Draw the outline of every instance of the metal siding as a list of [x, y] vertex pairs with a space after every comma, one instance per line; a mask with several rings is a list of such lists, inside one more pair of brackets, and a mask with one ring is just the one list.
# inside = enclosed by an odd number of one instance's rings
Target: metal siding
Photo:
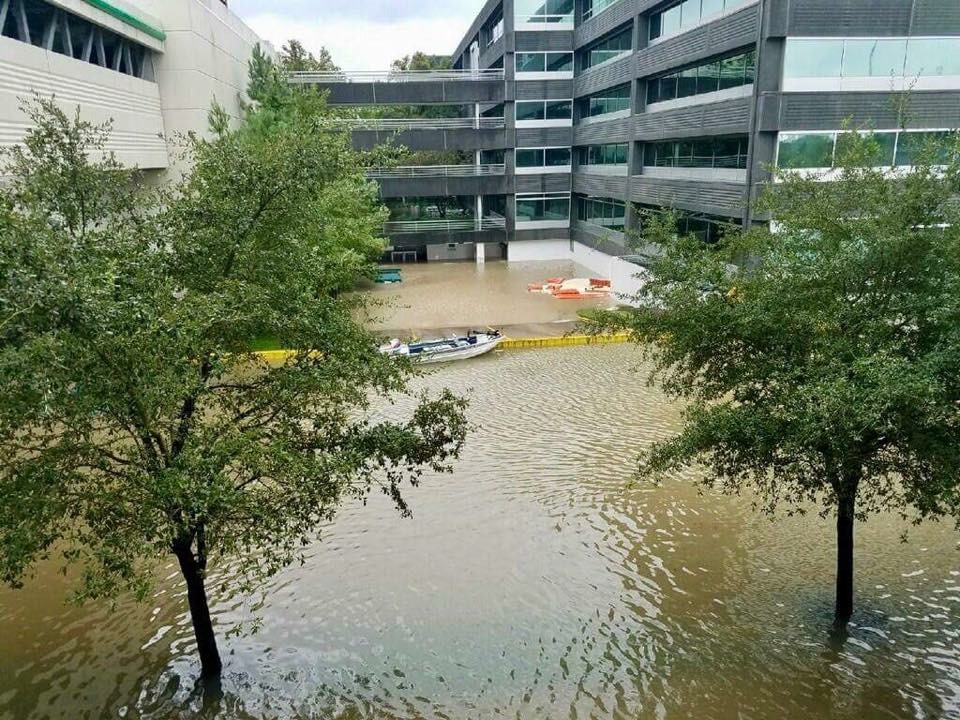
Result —
[[448, 178], [441, 177], [433, 178], [404, 178], [379, 180], [381, 198], [397, 197], [411, 197], [415, 196], [432, 197], [463, 195], [495, 195], [512, 193], [510, 176], [499, 176]]
[[571, 228], [571, 238], [576, 242], [612, 256], [621, 256], [629, 254], [630, 250], [626, 236], [621, 233], [597, 227], [588, 223], [574, 222]]
[[572, 128], [525, 128], [516, 130], [516, 147], [566, 147], [571, 146], [573, 137]]
[[501, 4], [501, 0], [488, 0], [473, 21], [470, 27], [463, 37], [458, 46], [451, 57], [455, 60], [466, 52], [475, 37], [485, 23], [493, 13]]
[[575, 97], [581, 97], [605, 89], [632, 81], [635, 76], [634, 58], [632, 54], [602, 67], [591, 68], [576, 78], [574, 88]]
[[573, 174], [573, 193], [587, 195], [595, 197], [606, 197], [623, 200], [627, 200], [628, 196], [627, 188], [628, 184], [627, 176], [612, 176], [578, 172]]
[[369, 150], [379, 145], [390, 142], [403, 146], [411, 150], [458, 150], [497, 149], [506, 147], [506, 130], [485, 130], [461, 129], [459, 130], [414, 130], [401, 132], [360, 130], [352, 132], [352, 139], [355, 149]]
[[515, 33], [516, 52], [555, 51], [573, 51], [573, 31], [520, 31]]
[[755, 44], [756, 43], [759, 15], [758, 5], [754, 5], [639, 51], [636, 55], [638, 77], [644, 77], [685, 65], [695, 61]]
[[517, 100], [573, 99], [573, 81], [569, 80], [536, 80], [515, 82], [515, 96]]
[[482, 51], [480, 57], [480, 68], [489, 68], [505, 54], [505, 38], [501, 38], [493, 44]]
[[574, 34], [574, 46], [579, 49], [602, 37], [608, 33], [633, 20], [637, 12], [637, 0], [620, 0], [618, 3], [604, 10], [598, 15], [577, 27]]
[[[869, 125], [877, 129], [897, 129], [900, 124], [896, 104], [899, 93], [791, 93], [779, 95], [779, 113], [775, 113], [773, 102], [769, 111], [762, 113], [760, 130], [767, 131], [786, 130], [837, 130], [847, 118], [855, 125]], [[954, 127], [960, 117], [960, 91], [938, 92], [915, 92], [910, 95], [906, 123], [909, 128]], [[764, 97], [765, 104], [770, 101], [770, 95]]]
[[507, 241], [507, 233], [503, 230], [496, 230], [492, 231], [478, 231], [440, 232], [409, 233], [399, 234], [391, 236], [391, 243], [396, 248], [414, 248], [420, 245], [433, 245], [453, 243], [498, 243]]
[[561, 193], [570, 192], [571, 186], [571, 174], [543, 174], [541, 175], [517, 175], [515, 179], [515, 191], [518, 194], [529, 193]]
[[503, 102], [505, 97], [505, 83], [501, 80], [484, 80], [445, 81], [383, 82], [370, 83], [356, 82], [327, 83], [314, 85], [318, 90], [330, 92], [328, 100], [331, 105], [383, 104], [486, 103], [496, 103]]
[[586, 125], [582, 125], [574, 127], [574, 140], [575, 146], [629, 141], [633, 136], [633, 128], [635, 117], [631, 116], [605, 122], [599, 122]]
[[649, 178], [642, 176], [632, 176], [630, 186], [630, 199], [634, 202], [735, 217], [741, 214], [745, 198], [745, 186], [741, 184], [709, 182], [685, 180], [671, 180], [660, 178]]
[[517, 242], [543, 240], [570, 240], [570, 230], [566, 228], [560, 229], [549, 229], [519, 230], [514, 232], [510, 242]]
[[960, 35], [960, 2], [956, 0], [914, 0], [914, 12], [912, 30], [912, 35]]
[[789, 35], [804, 36], [867, 36], [871, 35], [888, 36], [901, 36], [909, 34], [912, 0], [802, 0], [790, 3], [788, 29]]
[[711, 103], [637, 115], [634, 120], [634, 135], [637, 139], [650, 140], [729, 134], [748, 133], [752, 98], [747, 97], [715, 103]]

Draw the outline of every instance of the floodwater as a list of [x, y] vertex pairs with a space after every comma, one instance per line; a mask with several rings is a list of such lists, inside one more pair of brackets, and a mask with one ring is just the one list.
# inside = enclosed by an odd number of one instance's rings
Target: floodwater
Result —
[[[46, 566], [24, 590], [0, 592], [0, 719], [12, 718], [290, 718], [521, 718], [525, 719], [936, 718], [960, 717], [960, 649], [957, 642], [960, 601], [960, 559], [952, 526], [931, 525], [911, 530], [908, 544], [899, 540], [905, 525], [895, 517], [879, 517], [858, 528], [858, 608], [850, 640], [841, 648], [829, 644], [834, 530], [830, 521], [811, 516], [771, 521], [750, 512], [749, 500], [697, 493], [691, 475], [675, 477], [658, 487], [630, 482], [636, 451], [677, 431], [680, 412], [634, 371], [638, 351], [630, 346], [591, 347], [502, 353], [439, 369], [422, 382], [468, 394], [476, 430], [453, 475], [430, 477], [407, 494], [415, 517], [402, 520], [384, 496], [344, 508], [302, 565], [283, 572], [256, 598], [215, 593], [213, 605], [226, 667], [220, 700], [200, 696], [183, 588], [172, 566], [148, 603], [65, 607], [66, 581]], [[226, 628], [261, 618], [259, 633], [225, 637]], [[230, 567], [217, 568], [213, 585], [230, 580]]]
[[527, 285], [555, 277], [592, 277], [589, 270], [570, 261], [516, 263], [492, 262], [480, 265], [473, 263], [402, 265], [404, 282], [398, 285], [378, 285], [371, 295], [389, 305], [379, 309], [373, 327], [385, 333], [403, 337], [410, 336], [442, 335], [449, 332], [495, 327], [514, 337], [564, 334], [577, 319], [577, 310], [589, 307], [615, 305], [617, 299], [560, 300], [548, 295], [528, 293]]

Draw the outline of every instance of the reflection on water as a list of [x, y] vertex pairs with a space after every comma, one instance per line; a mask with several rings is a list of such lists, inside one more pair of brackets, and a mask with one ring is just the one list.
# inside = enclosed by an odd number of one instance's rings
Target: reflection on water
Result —
[[[957, 628], [960, 581], [953, 530], [946, 525], [920, 528], [902, 545], [900, 521], [880, 517], [858, 531], [859, 611], [849, 644], [831, 649], [824, 632], [830, 621], [833, 544], [831, 523], [812, 517], [769, 522], [732, 499], [697, 492], [686, 477], [655, 487], [628, 484], [634, 455], [643, 445], [676, 431], [679, 413], [629, 369], [636, 350], [616, 346], [500, 354], [440, 370], [426, 383], [470, 393], [477, 431], [454, 475], [428, 479], [409, 495], [416, 516], [402, 521], [385, 497], [344, 509], [304, 566], [287, 571], [270, 585], [262, 608], [263, 628], [257, 635], [220, 639], [226, 662], [222, 701], [202, 709], [181, 586], [172, 570], [155, 598], [145, 606], [63, 608], [63, 580], [47, 571], [22, 592], [0, 592], [0, 718], [144, 717], [293, 718], [723, 718], [940, 718], [960, 715], [960, 675]], [[221, 596], [214, 605], [220, 626], [252, 617], [248, 599]]]

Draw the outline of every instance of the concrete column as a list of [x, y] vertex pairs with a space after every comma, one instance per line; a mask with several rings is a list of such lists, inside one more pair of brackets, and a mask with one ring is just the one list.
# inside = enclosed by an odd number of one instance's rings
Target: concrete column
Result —
[[476, 262], [479, 266], [485, 264], [485, 243], [477, 242], [479, 243], [475, 243], [476, 253]]

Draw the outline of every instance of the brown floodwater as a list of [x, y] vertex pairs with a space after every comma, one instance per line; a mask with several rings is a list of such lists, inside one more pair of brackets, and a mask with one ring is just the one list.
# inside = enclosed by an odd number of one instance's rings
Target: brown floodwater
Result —
[[473, 263], [402, 265], [404, 282], [397, 285], [377, 285], [371, 296], [385, 302], [386, 306], [379, 309], [373, 327], [385, 333], [421, 336], [493, 326], [515, 337], [565, 334], [577, 317], [577, 311], [583, 308], [616, 304], [616, 299], [559, 300], [549, 295], [528, 293], [527, 285], [555, 277], [592, 277], [588, 269], [569, 261], [515, 263], [493, 262], [480, 265]]
[[[811, 516], [770, 521], [751, 512], [748, 500], [698, 493], [689, 474], [656, 486], [629, 483], [637, 450], [678, 430], [679, 411], [635, 372], [636, 349], [626, 345], [502, 353], [440, 369], [422, 382], [468, 394], [476, 430], [453, 476], [429, 477], [408, 495], [415, 517], [402, 520], [384, 496], [344, 508], [302, 565], [283, 572], [256, 598], [215, 593], [213, 604], [218, 629], [260, 617], [260, 632], [219, 639], [225, 662], [222, 698], [204, 701], [196, 686], [197, 668], [182, 586], [172, 565], [148, 603], [65, 607], [66, 582], [48, 566], [22, 591], [0, 591], [0, 718], [11, 718], [454, 718], [640, 719], [821, 718], [960, 718], [960, 567], [954, 530], [947, 524], [912, 529], [907, 544], [899, 539], [906, 526], [896, 517], [878, 517], [857, 528], [857, 610], [849, 642], [836, 648], [827, 639], [832, 599], [833, 532], [830, 521]], [[229, 582], [232, 570], [220, 566], [215, 580]]]

